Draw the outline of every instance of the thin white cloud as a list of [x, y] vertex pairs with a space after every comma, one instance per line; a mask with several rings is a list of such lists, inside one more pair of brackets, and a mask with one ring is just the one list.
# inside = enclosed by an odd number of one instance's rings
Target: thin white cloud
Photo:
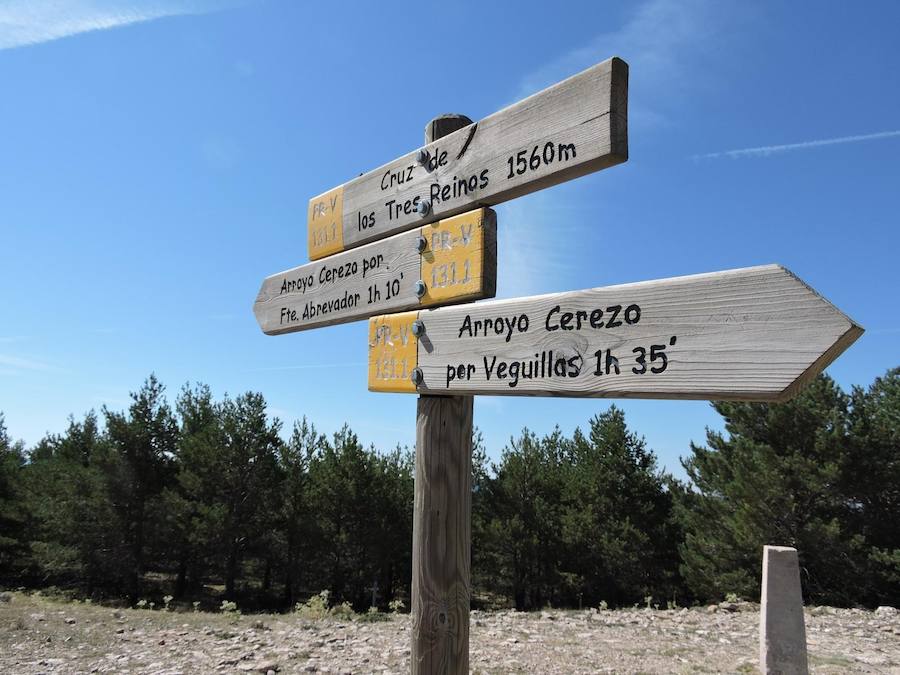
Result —
[[[669, 115], [693, 89], [706, 51], [715, 49], [727, 23], [741, 20], [746, 12], [745, 8], [730, 4], [726, 9], [709, 0], [649, 0], [636, 6], [626, 21], [614, 30], [606, 30], [588, 42], [558, 56], [521, 79], [515, 90], [517, 101], [612, 56], [619, 56], [629, 64], [629, 129], [633, 136], [668, 125]], [[498, 210], [501, 264], [498, 268], [498, 297], [509, 297], [538, 293], [569, 282], [573, 277], [571, 248], [565, 242], [578, 240], [578, 227], [583, 224], [587, 202], [578, 186], [574, 184], [569, 188], [558, 187], [551, 192], [532, 195], [501, 206]], [[593, 189], [590, 201], [604, 198]], [[573, 227], [572, 237], [566, 239], [565, 227]]]
[[714, 159], [725, 158], [736, 159], [748, 157], [768, 157], [786, 152], [809, 149], [833, 145], [900, 137], [900, 130], [867, 134], [847, 136], [788, 144], [765, 146], [710, 153], [692, 156], [692, 159]]
[[638, 5], [626, 22], [616, 30], [600, 33], [588, 43], [570, 50], [522, 78], [515, 101], [523, 98], [612, 56], [622, 57], [630, 66], [630, 91], [647, 92], [637, 100], [632, 95], [629, 104], [629, 127], [654, 127], [666, 123], [667, 114], [663, 109], [676, 98], [686, 95], [694, 76], [690, 77], [691, 67], [699, 64], [696, 56], [712, 45], [725, 22], [739, 20], [738, 13], [744, 10], [730, 4], [727, 12], [709, 0], [649, 0]]
[[38, 44], [82, 33], [109, 29], [171, 16], [205, 14], [244, 4], [238, 0], [8, 0], [0, 4], [0, 50]]
[[52, 371], [57, 369], [52, 366], [36, 360], [0, 354], [0, 366], [4, 366], [18, 370], [43, 371]]

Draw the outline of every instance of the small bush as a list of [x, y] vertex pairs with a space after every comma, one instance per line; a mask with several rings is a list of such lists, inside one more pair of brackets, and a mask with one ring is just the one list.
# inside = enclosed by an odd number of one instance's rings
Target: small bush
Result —
[[392, 613], [401, 613], [407, 608], [401, 598], [396, 598], [389, 602], [389, 608]]
[[313, 620], [317, 620], [325, 617], [328, 613], [330, 591], [326, 589], [308, 599], [305, 603], [298, 602], [295, 606], [295, 612], [303, 618]]
[[389, 620], [389, 615], [385, 613], [380, 612], [377, 607], [371, 605], [365, 614], [361, 614], [357, 616], [357, 620], [361, 622], [370, 623]]

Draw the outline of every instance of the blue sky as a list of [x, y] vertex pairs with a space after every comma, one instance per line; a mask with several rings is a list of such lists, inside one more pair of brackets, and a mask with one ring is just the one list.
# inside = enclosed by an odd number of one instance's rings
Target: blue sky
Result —
[[[65, 428], [67, 416], [106, 405], [118, 410], [152, 370], [167, 384], [172, 398], [186, 380], [206, 382], [218, 394], [260, 390], [287, 425], [304, 414], [329, 433], [348, 421], [363, 441], [385, 448], [414, 442], [415, 396], [366, 392], [366, 322], [276, 337], [261, 334], [250, 309], [263, 276], [307, 262], [305, 226], [307, 199], [419, 146], [426, 121], [443, 112], [463, 112], [475, 120], [615, 54], [630, 63], [630, 159], [628, 163], [498, 206], [499, 298], [576, 289], [776, 262], [787, 266], [868, 330], [829, 370], [843, 387], [867, 383], [900, 362], [898, 214], [900, 210], [899, 4], [891, 2], [847, 3], [641, 2], [533, 2], [444, 4], [77, 0], [0, 2], [0, 151], [0, 405], [11, 434], [30, 443]], [[524, 424], [543, 434], [558, 424], [568, 434], [611, 401], [478, 397], [475, 415], [493, 457]], [[617, 401], [669, 470], [720, 419], [706, 402]]]

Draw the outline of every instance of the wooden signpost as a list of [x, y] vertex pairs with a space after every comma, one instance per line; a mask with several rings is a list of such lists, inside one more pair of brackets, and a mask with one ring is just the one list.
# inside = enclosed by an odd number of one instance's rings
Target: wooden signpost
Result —
[[492, 205], [626, 161], [627, 157], [627, 64], [614, 57], [471, 125], [427, 142], [425, 146], [310, 200], [308, 212], [308, 239], [310, 259], [317, 259], [481, 205]]
[[783, 267], [772, 265], [586, 290], [375, 317], [369, 323], [369, 390], [377, 391], [424, 393], [784, 401], [829, 364], [862, 333], [862, 329]]
[[469, 636], [471, 451], [474, 394], [779, 401], [789, 398], [859, 337], [862, 329], [787, 270], [774, 265], [532, 297], [426, 309], [494, 296], [496, 279], [496, 218], [488, 206], [627, 161], [627, 64], [614, 57], [475, 123], [460, 114], [437, 117], [426, 128], [425, 146], [310, 200], [308, 212], [308, 246], [311, 263], [265, 278], [253, 308], [262, 331], [272, 335], [369, 318], [369, 388], [374, 391], [418, 393], [411, 600], [411, 669], [413, 673], [467, 673]]
[[368, 245], [270, 276], [264, 280], [254, 306], [254, 313], [263, 332], [274, 335], [363, 319], [380, 313], [445, 304], [494, 296], [496, 276], [496, 217], [492, 209], [479, 209], [440, 221]]

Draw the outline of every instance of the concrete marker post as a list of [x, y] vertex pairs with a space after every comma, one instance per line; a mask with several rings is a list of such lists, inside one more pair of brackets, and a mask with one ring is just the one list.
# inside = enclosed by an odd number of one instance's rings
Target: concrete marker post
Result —
[[763, 553], [760, 617], [760, 671], [768, 675], [791, 675], [808, 673], [808, 660], [798, 555], [797, 548], [765, 545]]

